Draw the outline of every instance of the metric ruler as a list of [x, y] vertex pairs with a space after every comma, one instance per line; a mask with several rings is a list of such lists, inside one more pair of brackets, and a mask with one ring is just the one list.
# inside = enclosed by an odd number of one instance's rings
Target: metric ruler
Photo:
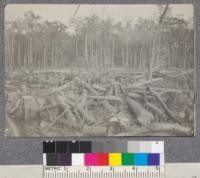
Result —
[[44, 166], [43, 171], [44, 178], [164, 178], [164, 166], [148, 166], [150, 167], [144, 166], [137, 166], [133, 167], [127, 166], [109, 166], [111, 167], [105, 166], [91, 166], [87, 167], [83, 166]]
[[[78, 141], [74, 142], [64, 141], [52, 141], [48, 142], [43, 142], [43, 178], [164, 178], [164, 142], [136, 141], [132, 141], [124, 142], [120, 141], [116, 142], [98, 142]], [[98, 146], [103, 146], [102, 149]]]

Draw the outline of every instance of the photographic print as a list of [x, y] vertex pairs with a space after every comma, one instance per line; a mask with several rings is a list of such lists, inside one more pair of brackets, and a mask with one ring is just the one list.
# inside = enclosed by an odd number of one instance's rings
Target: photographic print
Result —
[[9, 137], [57, 137], [84, 136], [88, 137], [97, 136], [194, 136], [194, 69], [195, 65], [194, 58], [194, 9], [192, 4], [143, 4], [138, 5], [130, 4], [28, 4], [10, 4], [5, 7], [5, 135]]

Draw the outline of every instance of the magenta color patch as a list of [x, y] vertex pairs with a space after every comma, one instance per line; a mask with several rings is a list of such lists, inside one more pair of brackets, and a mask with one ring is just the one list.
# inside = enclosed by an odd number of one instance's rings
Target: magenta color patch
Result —
[[97, 154], [93, 153], [86, 153], [84, 158], [85, 162], [85, 166], [97, 166]]

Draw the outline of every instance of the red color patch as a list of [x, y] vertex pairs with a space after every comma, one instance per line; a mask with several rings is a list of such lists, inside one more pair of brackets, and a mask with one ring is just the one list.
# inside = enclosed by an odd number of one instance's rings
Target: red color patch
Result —
[[101, 154], [97, 154], [97, 165], [100, 166], [108, 166], [109, 164], [109, 154], [107, 153], [99, 153]]

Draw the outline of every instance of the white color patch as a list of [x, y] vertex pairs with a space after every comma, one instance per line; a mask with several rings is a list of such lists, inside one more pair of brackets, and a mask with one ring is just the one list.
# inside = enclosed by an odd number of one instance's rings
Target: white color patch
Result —
[[46, 154], [43, 154], [43, 165], [46, 166], [47, 164]]
[[160, 166], [164, 166], [165, 165], [165, 161], [164, 154], [163, 152], [161, 155], [160, 153]]
[[156, 142], [152, 142], [151, 147], [151, 152], [154, 153], [164, 153], [164, 142], [162, 141], [154, 141]]
[[72, 156], [72, 166], [84, 166], [84, 154], [78, 153], [73, 153]]

